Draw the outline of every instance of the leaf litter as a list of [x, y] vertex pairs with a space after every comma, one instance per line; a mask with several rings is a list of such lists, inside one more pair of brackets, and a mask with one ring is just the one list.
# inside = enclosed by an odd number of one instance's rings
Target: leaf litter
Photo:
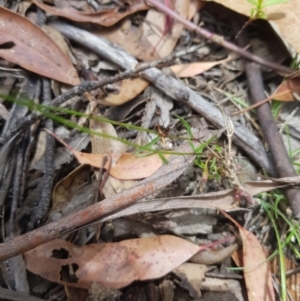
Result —
[[50, 78], [72, 85], [78, 85], [80, 82], [76, 71], [68, 57], [62, 52], [55, 42], [50, 39], [42, 30], [27, 19], [0, 6], [1, 22], [1, 44], [11, 43], [11, 46], [6, 49], [4, 48], [0, 49], [0, 56], [5, 59], [21, 66], [25, 69]]
[[[218, 210], [225, 210], [245, 223], [247, 216], [252, 216], [267, 192], [299, 183], [298, 177], [290, 177], [237, 183], [229, 176], [228, 169], [237, 170], [227, 159], [226, 140], [219, 136], [211, 143], [212, 132], [208, 131], [208, 125], [186, 105], [165, 97], [149, 81], [136, 76], [108, 86], [97, 94], [86, 91], [84, 99], [73, 97], [66, 106], [71, 106], [72, 110], [86, 112], [92, 116], [115, 116], [121, 105], [128, 105], [130, 114], [119, 114], [131, 124], [141, 124], [144, 128], [156, 131], [155, 135], [144, 132], [142, 137], [136, 130], [96, 121], [85, 117], [66, 116], [84, 126], [88, 130], [113, 137], [109, 139], [92, 135], [86, 139], [73, 129], [68, 131], [66, 149], [60, 147], [54, 162], [55, 169], [60, 170], [53, 191], [52, 205], [48, 208], [47, 221], [38, 221], [47, 226], [51, 221], [62, 222], [91, 206], [104, 198], [103, 207], [111, 205], [106, 200], [125, 197], [127, 189], [138, 187], [141, 179], [150, 188], [153, 177], [155, 183], [165, 180], [162, 172], [166, 167], [164, 160], [172, 161], [173, 156], [159, 153], [179, 147], [193, 127], [203, 130], [202, 141], [211, 141], [199, 151], [194, 168], [189, 168], [162, 191], [154, 191], [150, 197], [138, 199], [124, 208], [108, 212], [105, 216], [89, 222], [74, 235], [64, 235], [64, 240], [51, 240], [23, 254], [27, 269], [53, 282], [66, 285], [65, 294], [72, 299], [69, 286], [87, 289], [94, 295], [96, 289], [114, 300], [119, 300], [122, 291], [137, 289], [143, 291], [138, 281], [147, 281], [158, 288], [166, 284], [172, 297], [182, 295], [184, 300], [203, 298], [209, 290], [210, 294], [224, 293], [222, 299], [234, 295], [237, 300], [243, 300], [241, 284], [237, 280], [212, 278], [208, 276], [213, 265], [218, 265], [215, 275], [222, 275], [222, 267], [231, 268], [233, 264], [228, 257], [240, 246], [239, 241], [233, 242], [229, 239], [233, 234], [238, 238], [236, 231], [219, 217]], [[48, 13], [74, 21], [91, 23], [90, 32], [116, 43], [136, 58], [148, 62], [203, 42], [199, 37], [156, 9], [150, 7], [143, 1], [129, 1], [123, 7], [121, 3], [97, 6], [84, 1], [55, 3], [51, 5], [47, 2], [33, 0], [34, 4]], [[1, 43], [0, 56], [8, 61], [25, 69], [53, 80], [52, 84], [53, 94], [59, 95], [66, 89], [56, 81], [74, 85], [79, 84], [83, 73], [91, 72], [94, 81], [119, 73], [119, 67], [113, 66], [103, 68], [104, 64], [98, 64], [97, 60], [111, 60], [108, 53], [105, 58], [96, 58], [96, 65], [86, 48], [81, 48], [75, 43], [66, 43], [60, 38], [51, 39], [36, 25], [28, 20], [29, 13], [22, 8], [24, 17], [1, 7], [3, 16], [11, 16], [14, 23], [26, 27], [27, 41], [18, 39], [21, 32], [14, 31]], [[246, 95], [235, 97], [241, 90], [239, 77], [243, 69], [234, 64], [239, 61], [229, 53], [206, 44], [204, 48], [193, 53], [187, 53], [169, 63], [171, 67], [164, 72], [183, 78], [186, 85], [202, 93], [208, 99], [224, 104], [223, 116], [228, 116], [247, 99]], [[268, 264], [262, 246], [274, 247], [271, 230], [267, 231], [269, 238], [256, 230], [252, 230], [256, 235], [241, 227], [232, 217], [228, 216], [239, 230], [242, 243], [242, 263], [235, 262], [241, 266], [249, 300], [275, 300]], [[163, 1], [168, 8], [196, 23], [210, 24], [209, 18], [216, 18], [209, 5], [201, 1], [179, 1]], [[41, 185], [35, 185], [45, 172], [42, 164], [47, 158], [47, 139], [39, 139], [38, 148], [30, 167], [25, 193], [39, 196]], [[297, 98], [297, 78], [291, 76], [276, 89], [272, 88], [269, 95], [283, 102], [290, 102]], [[45, 205], [25, 201], [18, 213], [20, 230], [13, 235], [26, 231], [22, 225], [35, 213], [36, 207]], [[13, 139], [4, 152], [4, 160], [1, 166], [9, 179], [12, 173], [4, 163], [17, 141]], [[148, 155], [138, 153], [131, 145], [140, 143], [152, 147], [156, 154]], [[228, 13], [224, 13], [222, 17], [218, 16], [221, 26], [209, 25], [222, 36], [227, 36], [222, 19]], [[240, 116], [234, 119], [249, 127], [256, 123], [253, 119]], [[239, 165], [241, 153], [234, 147], [229, 156], [238, 156], [234, 164]], [[5, 101], [1, 112], [5, 120], [11, 118], [8, 110]], [[30, 130], [34, 142], [37, 133], [41, 137], [40, 127]], [[127, 145], [118, 141], [119, 136], [134, 140]], [[28, 64], [33, 56], [42, 57], [44, 61]], [[192, 139], [189, 146], [191, 154], [197, 147]], [[10, 227], [6, 235], [12, 237], [12, 224], [14, 220], [10, 218]], [[234, 97], [225, 98], [222, 89]], [[39, 47], [33, 47], [27, 42], [36, 43]], [[65, 140], [64, 134], [60, 133], [60, 141]], [[99, 24], [107, 28], [96, 27], [91, 24]], [[192, 125], [183, 120], [194, 120]], [[234, 277], [241, 276], [241, 272], [236, 272]], [[44, 87], [39, 93], [46, 95]], [[260, 220], [261, 213], [254, 218]], [[87, 102], [91, 107], [85, 109]], [[184, 119], [177, 120], [176, 115]], [[260, 177], [255, 173], [251, 177]]]

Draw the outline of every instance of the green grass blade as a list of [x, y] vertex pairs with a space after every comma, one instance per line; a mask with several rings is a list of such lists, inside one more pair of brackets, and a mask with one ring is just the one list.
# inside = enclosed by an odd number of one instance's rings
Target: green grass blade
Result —
[[263, 9], [264, 8], [268, 6], [271, 6], [285, 3], [291, 0], [266, 0], [268, 1], [264, 1], [261, 8]]
[[285, 272], [286, 272], [285, 267], [285, 261], [282, 244], [278, 229], [273, 215], [267, 206], [265, 206], [263, 205], [267, 203], [262, 202], [262, 205], [270, 219], [274, 229], [278, 246], [279, 263], [280, 267], [280, 273], [281, 293], [281, 299], [282, 301], [286, 301], [287, 291], [286, 281]]
[[177, 115], [174, 116], [177, 118], [178, 118], [187, 131], [189, 135], [190, 138], [194, 137], [193, 136], [192, 131], [190, 126], [187, 122], [186, 120], [185, 120], [181, 117]]

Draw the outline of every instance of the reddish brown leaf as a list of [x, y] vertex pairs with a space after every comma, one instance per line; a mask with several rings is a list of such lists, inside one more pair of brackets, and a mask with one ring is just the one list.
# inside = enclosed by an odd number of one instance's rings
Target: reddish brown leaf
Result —
[[266, 301], [274, 301], [275, 299], [274, 289], [273, 289], [271, 272], [270, 272], [264, 251], [261, 245], [257, 239], [255, 235], [245, 229], [230, 216], [222, 210], [220, 210], [223, 214], [235, 224], [239, 230], [242, 239], [243, 245], [243, 258], [244, 276], [247, 289], [248, 296], [248, 300], [251, 301], [263, 300]]
[[[174, 236], [166, 235], [154, 237], [127, 240], [117, 243], [94, 244], [78, 247], [70, 243], [63, 240], [55, 240], [40, 246], [25, 253], [26, 268], [32, 272], [54, 282], [65, 284], [76, 287], [89, 288], [92, 283], [98, 283], [107, 287], [120, 288], [125, 286], [136, 280], [145, 280], [159, 278], [165, 275], [184, 262], [200, 250], [198, 246], [186, 240]], [[73, 267], [75, 274], [71, 279], [65, 276], [62, 280], [63, 275], [62, 270], [67, 271], [69, 267]], [[52, 254], [58, 254], [58, 251], [64, 251], [66, 259], [59, 259]]]
[[34, 3], [40, 8], [51, 14], [67, 18], [74, 21], [81, 22], [87, 22], [99, 24], [107, 27], [112, 25], [116, 23], [123, 18], [138, 11], [143, 10], [147, 10], [149, 7], [145, 3], [145, 1], [141, 0], [131, 1], [126, 3], [128, 5], [124, 11], [118, 8], [113, 9], [96, 13], [83, 13], [77, 10], [71, 6], [66, 5], [63, 7], [59, 8], [45, 4], [38, 0], [33, 0]]
[[0, 44], [13, 43], [12, 47], [6, 48], [4, 47], [0, 49], [0, 56], [11, 62], [19, 65], [28, 70], [52, 79], [72, 85], [78, 85], [80, 82], [77, 73], [70, 60], [55, 43], [42, 30], [27, 19], [18, 14], [1, 7], [0, 8]]
[[293, 92], [294, 93], [300, 93], [300, 79], [298, 76], [297, 78], [293, 78], [286, 80], [280, 84], [276, 90], [272, 95], [271, 98], [280, 101], [294, 101], [295, 99]]

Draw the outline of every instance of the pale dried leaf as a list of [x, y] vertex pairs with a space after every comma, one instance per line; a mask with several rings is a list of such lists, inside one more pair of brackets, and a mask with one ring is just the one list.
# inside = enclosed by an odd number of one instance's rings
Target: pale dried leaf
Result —
[[126, 79], [120, 82], [119, 85], [119, 90], [118, 92], [110, 93], [105, 97], [102, 98], [96, 101], [104, 105], [111, 106], [118, 106], [128, 102], [144, 91], [144, 90], [149, 84], [149, 82], [140, 78], [129, 78], [131, 79]]
[[250, 301], [264, 300], [267, 301], [274, 301], [275, 297], [274, 290], [272, 282], [272, 277], [264, 251], [260, 243], [254, 234], [250, 232], [245, 229], [230, 216], [223, 211], [222, 213], [236, 225], [239, 230], [242, 239], [243, 245], [243, 258], [244, 276], [247, 289], [248, 299]]
[[171, 66], [170, 68], [178, 77], [183, 78], [192, 77], [200, 74], [212, 68], [217, 65], [221, 64], [227, 61], [229, 59], [225, 59], [223, 60], [212, 62], [197, 62], [186, 64], [180, 64]]

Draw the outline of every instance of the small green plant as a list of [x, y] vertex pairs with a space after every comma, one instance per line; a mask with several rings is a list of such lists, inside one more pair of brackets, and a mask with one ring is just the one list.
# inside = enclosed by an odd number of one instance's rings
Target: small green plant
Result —
[[288, 2], [290, 0], [246, 0], [254, 6], [250, 11], [250, 19], [254, 20], [257, 19], [267, 19], [267, 15], [264, 11], [264, 10], [266, 7], [280, 4]]
[[264, 10], [266, 7], [280, 4], [290, 1], [288, 0], [245, 0], [250, 3], [254, 6], [254, 7], [250, 9], [250, 15], [248, 20], [237, 34], [235, 38], [237, 39], [239, 36], [245, 29], [247, 27], [255, 20], [260, 19], [268, 19], [268, 17]]
[[[223, 148], [215, 144], [213, 145], [214, 141], [218, 138], [215, 136], [204, 142], [198, 147], [196, 149], [192, 141], [189, 141], [190, 146], [195, 154], [197, 155], [194, 161], [194, 164], [199, 167], [202, 171], [202, 180], [206, 181], [208, 180], [215, 179], [219, 184], [221, 181], [223, 176], [222, 171], [221, 163], [219, 162], [219, 158], [223, 158], [222, 156]], [[182, 117], [175, 115], [180, 121], [187, 131], [191, 139], [192, 137], [192, 130], [189, 124]], [[208, 149], [214, 153], [219, 156], [211, 156], [203, 162], [202, 158], [203, 150]]]

